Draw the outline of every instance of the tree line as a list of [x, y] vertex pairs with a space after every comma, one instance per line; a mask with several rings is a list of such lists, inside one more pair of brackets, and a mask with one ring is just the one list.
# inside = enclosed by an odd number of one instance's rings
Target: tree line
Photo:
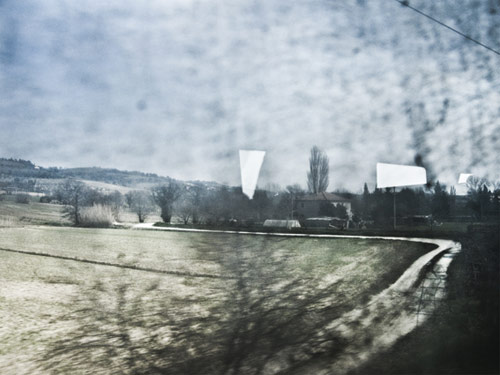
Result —
[[[308, 192], [296, 184], [282, 189], [277, 185], [269, 185], [264, 189], [257, 189], [251, 201], [242, 192], [241, 187], [234, 187], [196, 182], [181, 182], [167, 177], [151, 189], [131, 190], [124, 195], [117, 191], [110, 193], [97, 190], [73, 178], [68, 178], [53, 191], [51, 195], [42, 197], [41, 202], [49, 202], [55, 200], [64, 205], [64, 214], [76, 225], [110, 225], [115, 221], [119, 221], [119, 212], [125, 209], [137, 215], [137, 220], [142, 223], [153, 214], [158, 214], [164, 223], [171, 223], [174, 216], [184, 224], [231, 225], [251, 225], [261, 223], [267, 219], [306, 219], [298, 214], [297, 200], [309, 193], [314, 194], [326, 192], [329, 184], [329, 159], [325, 152], [315, 146], [310, 149], [309, 168], [307, 175]], [[336, 206], [327, 201], [321, 203], [315, 216], [322, 217], [334, 217], [344, 220], [350, 218], [355, 226], [385, 226], [393, 221], [393, 205], [395, 200], [397, 221], [403, 224], [412, 220], [443, 221], [450, 220], [461, 221], [481, 221], [493, 219], [500, 215], [500, 183], [492, 183], [483, 178], [472, 176], [467, 180], [468, 196], [457, 196], [453, 186], [449, 189], [438, 181], [421, 188], [404, 188], [395, 194], [389, 189], [374, 189], [371, 193], [365, 183], [362, 194], [354, 194], [347, 192], [335, 192], [342, 197], [350, 199], [352, 215], [348, 216], [346, 208], [340, 204]], [[32, 190], [37, 180], [23, 180], [28, 192]], [[17, 163], [16, 159], [8, 162]]]
[[269, 218], [277, 218], [290, 217], [292, 210], [292, 196], [297, 196], [305, 193], [299, 186], [291, 186], [285, 191], [257, 190], [252, 200], [248, 199], [242, 192], [241, 188], [224, 186], [214, 187], [208, 187], [202, 184], [187, 183], [171, 180], [167, 183], [155, 186], [148, 190], [132, 190], [124, 194], [117, 191], [108, 193], [92, 188], [77, 180], [67, 179], [49, 196], [42, 197], [41, 201], [47, 203], [52, 202], [64, 205], [63, 213], [74, 225], [86, 225], [82, 221], [82, 213], [90, 207], [108, 207], [113, 215], [113, 220], [119, 221], [119, 212], [125, 209], [137, 215], [137, 220], [142, 223], [153, 214], [158, 214], [164, 223], [171, 223], [174, 216], [184, 223], [216, 225], [221, 223], [228, 224], [243, 223], [250, 224], [263, 221]]
[[[233, 225], [261, 223], [267, 219], [289, 219], [296, 218], [296, 200], [308, 193], [298, 185], [289, 186], [284, 190], [273, 187], [257, 190], [252, 200], [248, 199], [242, 192], [240, 187], [209, 187], [199, 184], [187, 184], [172, 180], [165, 184], [158, 185], [149, 190], [132, 190], [125, 194], [119, 192], [105, 193], [89, 187], [80, 181], [68, 179], [58, 187], [51, 197], [41, 197], [42, 202], [55, 200], [64, 205], [64, 214], [76, 225], [85, 225], [82, 221], [82, 213], [88, 211], [88, 207], [100, 207], [101, 212], [105, 207], [105, 214], [109, 218], [108, 222], [118, 221], [120, 211], [127, 210], [135, 214], [139, 222], [144, 222], [151, 214], [158, 214], [164, 223], [171, 223], [174, 216], [184, 224]], [[468, 183], [468, 196], [457, 196], [453, 188], [449, 189], [438, 181], [430, 188], [404, 188], [396, 193], [397, 219], [400, 224], [411, 218], [432, 215], [432, 220], [437, 221], [459, 220], [482, 221], [495, 219], [500, 214], [500, 186], [491, 184], [483, 179], [471, 178]], [[370, 192], [365, 183], [362, 195], [343, 192], [336, 193], [351, 200], [353, 222], [357, 224], [381, 226], [388, 225], [393, 221], [393, 192], [388, 189], [376, 189]], [[343, 206], [336, 206], [326, 203], [319, 206], [317, 216], [325, 216], [347, 218], [347, 212]]]
[[466, 196], [458, 196], [454, 187], [447, 189], [446, 185], [442, 184], [438, 181], [432, 186], [421, 188], [404, 188], [395, 194], [389, 189], [375, 189], [371, 193], [365, 183], [362, 195], [352, 196], [352, 202], [355, 221], [371, 221], [377, 225], [388, 225], [393, 218], [394, 197], [396, 202], [396, 213], [398, 221], [404, 224], [406, 220], [410, 220], [418, 216], [429, 216], [429, 220], [446, 221], [480, 221], [493, 220], [500, 215], [500, 184], [494, 184], [485, 179], [475, 177], [471, 177], [467, 183], [468, 192]]

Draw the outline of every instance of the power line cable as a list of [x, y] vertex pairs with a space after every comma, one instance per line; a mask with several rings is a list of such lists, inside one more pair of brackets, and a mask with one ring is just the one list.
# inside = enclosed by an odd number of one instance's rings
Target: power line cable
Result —
[[461, 32], [429, 15], [410, 5], [408, 0], [393, 0], [427, 18], [452, 31], [465, 38], [470, 41], [471, 41], [488, 50], [500, 56], [500, 52], [490, 47], [471, 37]]

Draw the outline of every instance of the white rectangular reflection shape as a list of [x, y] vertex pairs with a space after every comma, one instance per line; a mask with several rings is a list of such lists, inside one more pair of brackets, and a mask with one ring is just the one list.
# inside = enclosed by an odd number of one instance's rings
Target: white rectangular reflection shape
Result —
[[466, 184], [469, 177], [473, 175], [471, 174], [466, 173], [462, 173], [459, 175], [458, 184]]
[[427, 184], [426, 169], [422, 167], [395, 164], [377, 163], [376, 169], [377, 171], [377, 188], [405, 186]]

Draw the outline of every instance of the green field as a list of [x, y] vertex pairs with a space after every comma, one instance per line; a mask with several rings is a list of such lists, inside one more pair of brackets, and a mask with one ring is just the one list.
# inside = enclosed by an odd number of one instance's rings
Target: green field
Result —
[[[163, 274], [54, 258], [0, 251], [0, 316], [2, 323], [0, 330], [0, 372], [4, 374], [47, 373], [46, 364], [58, 363], [70, 373], [96, 372], [113, 373], [108, 366], [97, 361], [91, 365], [83, 349], [69, 362], [57, 362], [59, 357], [43, 357], [57, 346], [56, 340], [74, 337], [74, 333], [102, 323], [97, 312], [101, 308], [125, 321], [139, 319], [141, 327], [148, 326], [149, 319], [158, 323], [158, 308], [168, 301], [168, 309], [172, 314], [202, 320], [223, 310], [220, 320], [229, 321], [234, 318], [229, 312], [250, 317], [258, 310], [267, 318], [275, 309], [283, 309], [279, 316], [291, 314], [290, 325], [301, 304], [308, 314], [327, 314], [325, 306], [334, 307], [337, 315], [367, 301], [369, 297], [393, 283], [417, 257], [429, 250], [429, 246], [399, 241], [287, 238], [224, 234], [168, 232], [110, 229], [92, 229], [61, 227], [31, 227], [21, 228], [0, 228], [0, 248], [21, 251], [26, 251], [149, 268], [178, 274]], [[254, 306], [254, 310], [244, 314], [231, 309], [231, 301], [243, 301], [245, 306]], [[91, 312], [82, 318], [78, 311]], [[227, 308], [221, 309], [223, 303], [229, 304]], [[109, 338], [111, 330], [101, 340]]]

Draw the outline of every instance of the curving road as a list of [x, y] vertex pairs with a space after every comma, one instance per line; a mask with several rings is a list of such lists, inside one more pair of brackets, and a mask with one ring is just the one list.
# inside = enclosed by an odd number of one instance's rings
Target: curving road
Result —
[[[454, 241], [441, 239], [390, 237], [379, 236], [324, 235], [232, 231], [154, 227], [152, 223], [144, 223], [133, 226], [134, 229], [199, 232], [225, 233], [272, 236], [326, 238], [355, 238], [393, 240], [435, 244], [437, 248], [418, 258], [399, 278], [394, 284], [371, 298], [369, 302], [344, 314], [339, 318], [334, 320], [317, 335], [319, 339], [330, 333], [334, 333], [346, 339], [347, 345], [332, 363], [319, 362], [315, 360], [310, 362], [306, 360], [301, 368], [293, 370], [295, 373], [334, 374], [343, 374], [361, 365], [373, 355], [390, 347], [400, 338], [410, 332], [429, 317], [445, 296], [447, 269], [454, 257], [461, 249], [460, 243]], [[291, 353], [283, 352], [279, 360], [268, 367], [266, 373], [290, 373], [287, 359]], [[302, 354], [294, 352], [294, 357]]]

